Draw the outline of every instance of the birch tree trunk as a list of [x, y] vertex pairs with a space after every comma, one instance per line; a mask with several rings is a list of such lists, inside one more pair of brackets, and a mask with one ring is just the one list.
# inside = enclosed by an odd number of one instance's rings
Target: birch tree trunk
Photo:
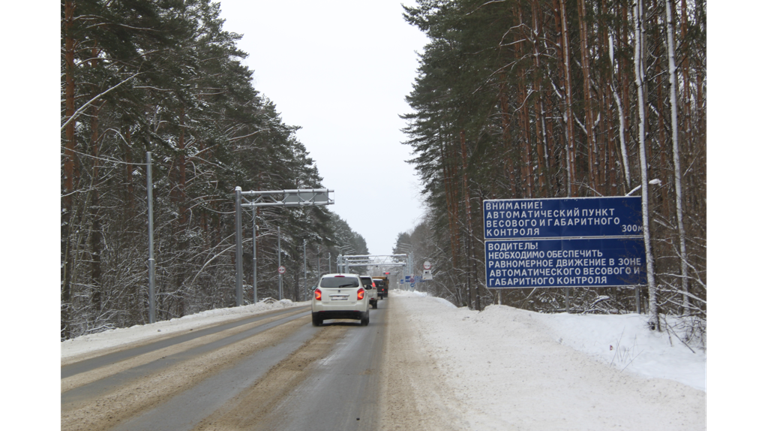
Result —
[[670, 103], [674, 167], [676, 198], [676, 214], [679, 236], [681, 275], [681, 286], [683, 294], [683, 313], [688, 314], [690, 306], [688, 279], [688, 265], [685, 230], [682, 206], [683, 198], [682, 181], [678, 132], [677, 83], [677, 70], [675, 58], [674, 23], [672, 13], [671, 0], [666, 0], [667, 38], [667, 47], [669, 66], [670, 98]]
[[635, 83], [637, 88], [638, 108], [638, 138], [642, 193], [643, 233], [646, 252], [646, 264], [649, 300], [649, 311], [654, 329], [660, 331], [656, 292], [654, 265], [650, 237], [650, 219], [648, 189], [648, 170], [645, 139], [645, 113], [644, 76], [642, 15], [643, 7], [642, 0], [636, 0], [634, 7], [634, 14], [635, 50], [634, 54], [635, 70]]
[[[625, 185], [627, 191], [631, 190], [631, 182], [628, 158], [626, 139], [625, 139], [627, 127], [626, 128], [625, 116], [621, 98], [616, 88], [616, 68], [621, 66], [621, 62], [616, 63], [615, 56], [614, 39], [612, 33], [609, 36], [609, 56], [611, 63], [611, 83], [610, 85], [613, 97], [616, 103], [617, 115], [619, 119], [619, 134], [620, 148]], [[616, 40], [617, 44], [619, 40], [617, 36]]]

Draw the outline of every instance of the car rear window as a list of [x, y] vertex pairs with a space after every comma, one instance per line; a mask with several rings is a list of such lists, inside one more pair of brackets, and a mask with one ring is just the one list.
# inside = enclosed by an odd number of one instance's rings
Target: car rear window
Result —
[[332, 288], [343, 287], [359, 287], [358, 277], [323, 277], [320, 282], [320, 287], [328, 287]]
[[361, 280], [364, 286], [366, 287], [373, 286], [373, 282], [371, 278], [361, 277]]

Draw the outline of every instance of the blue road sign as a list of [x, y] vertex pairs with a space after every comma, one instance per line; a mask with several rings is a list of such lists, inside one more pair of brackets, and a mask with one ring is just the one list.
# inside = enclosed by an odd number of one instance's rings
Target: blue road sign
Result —
[[493, 289], [573, 287], [620, 286], [632, 286], [646, 284], [645, 248], [642, 238], [591, 238], [587, 239], [546, 239], [485, 241], [486, 274], [486, 286]]
[[582, 237], [607, 236], [642, 236], [641, 197], [596, 197], [594, 198], [556, 198], [500, 200], [484, 200], [483, 205], [483, 216], [484, 236], [487, 240], [503, 239]]

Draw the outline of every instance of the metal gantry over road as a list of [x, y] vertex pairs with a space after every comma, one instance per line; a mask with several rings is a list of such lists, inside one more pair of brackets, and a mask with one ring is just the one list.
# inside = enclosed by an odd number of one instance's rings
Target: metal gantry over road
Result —
[[411, 255], [407, 254], [395, 254], [391, 255], [339, 255], [337, 258], [337, 270], [340, 272], [348, 273], [350, 267], [357, 266], [386, 266], [403, 267], [403, 272], [410, 274], [413, 272], [413, 260]]
[[[235, 188], [236, 252], [236, 300], [237, 306], [241, 306], [243, 298], [242, 240], [242, 208], [252, 208], [253, 262], [253, 278], [254, 304], [257, 300], [256, 234], [256, 208], [272, 206], [293, 207], [330, 205], [334, 203], [330, 195], [334, 191], [327, 189], [305, 189], [262, 191], [243, 191], [239, 186]], [[282, 273], [279, 273], [279, 293], [282, 300]], [[281, 267], [281, 253], [278, 253], [278, 267]], [[278, 228], [278, 249], [280, 241], [279, 228]]]

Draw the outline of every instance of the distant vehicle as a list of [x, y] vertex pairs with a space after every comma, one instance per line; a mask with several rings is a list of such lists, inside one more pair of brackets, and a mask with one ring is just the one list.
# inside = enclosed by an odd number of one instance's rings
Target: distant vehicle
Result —
[[326, 274], [320, 279], [316, 288], [313, 293], [313, 298], [311, 302], [312, 322], [314, 326], [321, 326], [326, 319], [351, 319], [360, 320], [360, 324], [366, 327], [369, 323], [369, 309], [370, 297], [375, 294], [372, 285], [367, 291], [361, 278], [356, 274]]
[[366, 290], [368, 290], [370, 294], [369, 302], [373, 309], [377, 309], [377, 305], [378, 299], [376, 292], [373, 282], [373, 279], [369, 276], [365, 275], [360, 277]]
[[377, 294], [379, 299], [387, 298], [388, 294], [388, 289], [389, 281], [387, 276], [374, 276], [373, 279], [376, 286]]

